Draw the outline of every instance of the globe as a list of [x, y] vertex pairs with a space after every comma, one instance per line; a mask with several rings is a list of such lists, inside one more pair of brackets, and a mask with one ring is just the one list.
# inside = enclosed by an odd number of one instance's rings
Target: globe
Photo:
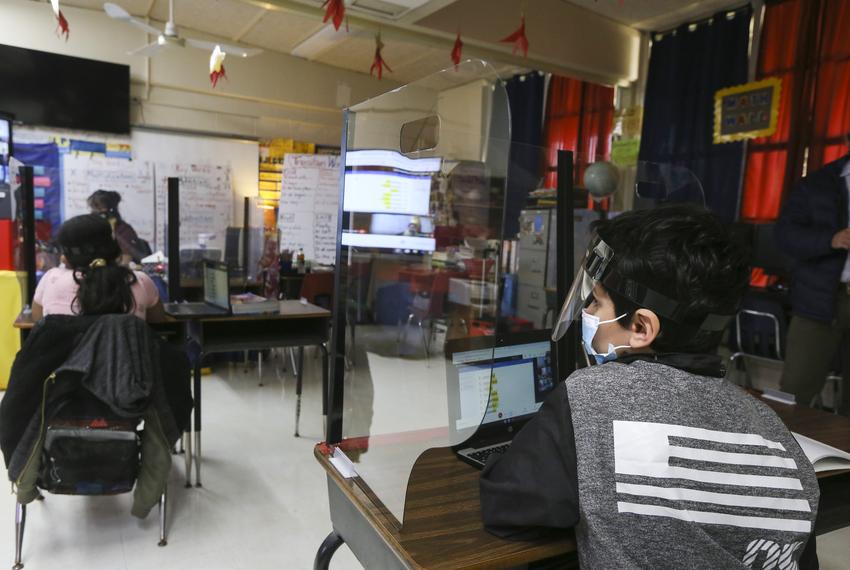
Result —
[[617, 190], [620, 178], [619, 171], [611, 162], [601, 161], [589, 165], [585, 171], [584, 176], [584, 184], [593, 200], [598, 201], [610, 196]]

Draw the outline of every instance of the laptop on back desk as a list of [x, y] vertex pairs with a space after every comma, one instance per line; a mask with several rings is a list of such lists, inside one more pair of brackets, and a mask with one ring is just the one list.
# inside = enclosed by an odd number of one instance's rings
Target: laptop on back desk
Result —
[[226, 263], [207, 260], [203, 261], [203, 277], [202, 281], [204, 302], [184, 302], [166, 303], [164, 307], [167, 314], [176, 318], [187, 318], [203, 316], [225, 316], [231, 314], [230, 296], [229, 285], [230, 284], [228, 267]]

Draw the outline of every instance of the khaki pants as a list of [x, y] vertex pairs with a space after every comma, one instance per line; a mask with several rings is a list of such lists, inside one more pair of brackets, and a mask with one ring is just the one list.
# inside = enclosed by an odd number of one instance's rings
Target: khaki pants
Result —
[[[781, 382], [781, 389], [796, 396], [797, 403], [806, 406], [811, 405], [812, 399], [822, 391], [828, 374], [834, 371], [839, 373], [845, 378], [850, 378], [850, 318], [850, 295], [847, 288], [842, 284], [836, 304], [835, 318], [832, 323], [826, 323], [795, 315], [791, 321], [787, 338], [785, 362]], [[840, 414], [850, 416], [850, 385], [842, 382], [842, 401], [836, 403]], [[837, 352], [840, 351], [841, 370], [834, 370]]]

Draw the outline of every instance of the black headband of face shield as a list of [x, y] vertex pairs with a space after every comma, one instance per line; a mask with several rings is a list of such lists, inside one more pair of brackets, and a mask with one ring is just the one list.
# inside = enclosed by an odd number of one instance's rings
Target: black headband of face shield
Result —
[[[602, 284], [608, 289], [617, 293], [638, 305], [654, 312], [683, 326], [687, 326], [683, 321], [684, 317], [682, 304], [662, 294], [631, 279], [624, 277], [610, 267], [613, 257], [605, 260], [595, 253], [595, 246], [602, 238], [597, 238], [590, 246], [585, 263], [585, 270], [593, 279]], [[693, 325], [695, 335], [698, 331], [717, 332], [724, 330], [734, 315], [707, 314], [701, 323]]]

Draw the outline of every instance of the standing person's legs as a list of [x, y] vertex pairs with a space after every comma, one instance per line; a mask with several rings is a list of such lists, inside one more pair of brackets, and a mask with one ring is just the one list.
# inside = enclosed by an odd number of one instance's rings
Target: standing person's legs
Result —
[[850, 288], [843, 287], [839, 293], [838, 308], [838, 320], [843, 336], [840, 342], [840, 349], [842, 353], [842, 362], [841, 401], [836, 403], [837, 408], [839, 413], [846, 416], [850, 416]]
[[795, 395], [797, 404], [809, 407], [813, 398], [822, 390], [836, 351], [842, 338], [843, 330], [838, 326], [794, 315], [792, 318], [787, 337], [785, 362], [781, 382], [781, 390]]

